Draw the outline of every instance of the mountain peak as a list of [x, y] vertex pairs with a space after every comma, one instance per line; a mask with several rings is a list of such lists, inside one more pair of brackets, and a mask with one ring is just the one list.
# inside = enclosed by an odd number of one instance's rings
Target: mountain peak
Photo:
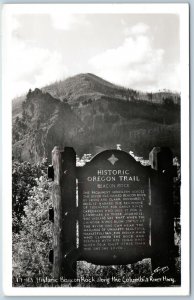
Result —
[[95, 95], [100, 96], [100, 95], [109, 96], [113, 96], [116, 94], [121, 94], [122, 88], [107, 81], [91, 73], [81, 73], [74, 76], [68, 78], [62, 81], [58, 81], [54, 83], [43, 88], [42, 90], [48, 92], [54, 97], [61, 99], [61, 100], [68, 99], [68, 103], [79, 103], [85, 96], [85, 100], [91, 96]]
[[73, 80], [79, 79], [81, 80], [85, 80], [96, 81], [104, 85], [116, 88], [122, 88], [104, 79], [103, 78], [96, 75], [92, 73], [80, 73], [74, 76], [70, 77], [67, 79], [66, 80], [70, 79]]

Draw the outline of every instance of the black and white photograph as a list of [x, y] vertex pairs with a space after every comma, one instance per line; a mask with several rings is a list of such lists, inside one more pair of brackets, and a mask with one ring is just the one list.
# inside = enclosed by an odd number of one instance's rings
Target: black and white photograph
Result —
[[188, 295], [189, 291], [189, 61], [189, 50], [188, 4], [7, 4], [3, 6], [2, 30], [3, 52], [3, 123], [6, 128], [4, 150], [6, 157], [4, 164], [5, 175], [4, 202], [4, 229], [6, 228], [4, 249], [6, 269], [4, 287], [8, 295], [179, 295]]

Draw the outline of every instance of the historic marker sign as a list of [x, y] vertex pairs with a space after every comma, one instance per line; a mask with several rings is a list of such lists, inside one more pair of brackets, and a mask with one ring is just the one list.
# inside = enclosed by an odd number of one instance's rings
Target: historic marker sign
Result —
[[[176, 250], [174, 246], [173, 203], [173, 183], [174, 169], [172, 163], [172, 152], [167, 148], [154, 147], [149, 156], [151, 167], [143, 166], [127, 153], [119, 150], [108, 150], [100, 153], [83, 167], [76, 167], [76, 154], [73, 148], [65, 147], [64, 151], [60, 151], [58, 147], [54, 147], [52, 154], [53, 167], [49, 167], [49, 176], [54, 180], [52, 197], [54, 210], [53, 249], [53, 277], [76, 278], [76, 260], [82, 260], [102, 265], [129, 264], [145, 258], [151, 258], [152, 268], [168, 266], [171, 274], [175, 274], [175, 260]], [[78, 195], [76, 198], [76, 179], [78, 183]]]
[[140, 163], [136, 162], [130, 155], [125, 152], [118, 150], [108, 150], [101, 153], [96, 156], [80, 170], [78, 178], [79, 208], [79, 246], [83, 259], [98, 264], [120, 264], [131, 263], [140, 259], [150, 256], [151, 242], [151, 214], [150, 216], [151, 197], [149, 173], [150, 168], [143, 167]]

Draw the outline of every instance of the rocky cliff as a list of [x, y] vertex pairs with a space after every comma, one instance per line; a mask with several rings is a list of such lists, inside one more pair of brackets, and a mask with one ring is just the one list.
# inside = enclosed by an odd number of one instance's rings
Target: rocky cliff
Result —
[[13, 124], [13, 156], [14, 156], [22, 160], [35, 161], [39, 161], [43, 158], [50, 157], [54, 145], [58, 145], [62, 147], [64, 145], [77, 147], [77, 145], [84, 146], [83, 142], [87, 133], [87, 129], [83, 122], [76, 116], [69, 105], [60, 101], [60, 100], [53, 98], [49, 93], [43, 93], [40, 89], [35, 89], [35, 91], [28, 93], [26, 99], [23, 103], [22, 108], [22, 116], [16, 118]]

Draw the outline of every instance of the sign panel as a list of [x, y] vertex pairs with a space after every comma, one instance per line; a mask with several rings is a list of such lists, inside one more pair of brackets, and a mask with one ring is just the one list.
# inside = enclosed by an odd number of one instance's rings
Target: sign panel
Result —
[[125, 152], [117, 150], [108, 150], [99, 154], [94, 158], [80, 170], [78, 182], [79, 198], [79, 245], [83, 258], [87, 261], [100, 264], [118, 264], [131, 263], [149, 255], [151, 246], [151, 214], [150, 216], [151, 196], [149, 182], [149, 168], [144, 167]]

